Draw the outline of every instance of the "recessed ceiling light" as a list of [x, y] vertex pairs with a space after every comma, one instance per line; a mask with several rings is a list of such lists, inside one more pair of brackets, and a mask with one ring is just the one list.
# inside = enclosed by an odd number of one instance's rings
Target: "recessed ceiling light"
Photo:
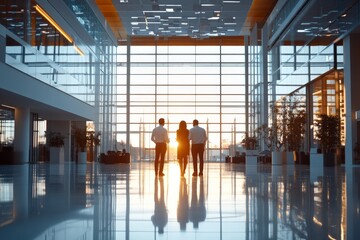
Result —
[[300, 33], [306, 33], [310, 31], [306, 29], [305, 29], [298, 29], [297, 32]]

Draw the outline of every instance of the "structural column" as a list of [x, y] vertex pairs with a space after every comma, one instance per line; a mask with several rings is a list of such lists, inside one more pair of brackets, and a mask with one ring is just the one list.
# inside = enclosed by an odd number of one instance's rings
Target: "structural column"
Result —
[[354, 152], [355, 144], [360, 141], [358, 138], [357, 133], [358, 132], [356, 119], [355, 118], [355, 112], [360, 110], [360, 99], [358, 96], [358, 91], [360, 88], [360, 81], [358, 81], [360, 77], [360, 70], [358, 64], [360, 61], [360, 45], [358, 44], [360, 41], [360, 34], [351, 34], [344, 39], [344, 77], [345, 99], [346, 125], [345, 156], [345, 163], [346, 167], [352, 166], [354, 162]]
[[29, 108], [25, 107], [17, 107], [15, 110], [15, 130], [14, 147], [14, 151], [16, 154], [15, 161], [19, 163], [24, 163], [29, 162], [30, 139], [30, 112]]

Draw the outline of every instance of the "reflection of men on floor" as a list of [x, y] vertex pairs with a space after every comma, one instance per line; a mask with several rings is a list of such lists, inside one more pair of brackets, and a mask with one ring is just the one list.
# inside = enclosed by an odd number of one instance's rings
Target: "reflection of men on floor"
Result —
[[200, 186], [199, 195], [198, 197], [197, 190], [197, 186], [198, 178], [192, 178], [192, 194], [191, 198], [190, 215], [190, 221], [193, 222], [193, 226], [196, 230], [198, 228], [199, 222], [205, 221], [206, 216], [206, 212], [204, 194], [204, 187], [203, 178], [200, 178]]
[[179, 192], [179, 196], [177, 212], [177, 221], [179, 222], [181, 231], [185, 231], [187, 222], [189, 222], [189, 204], [188, 197], [186, 180], [185, 178], [181, 178], [180, 181]]
[[[156, 176], [155, 181], [154, 201], [155, 203], [154, 214], [151, 218], [152, 221], [154, 226], [158, 228], [158, 232], [161, 234], [165, 233], [164, 232], [164, 228], [166, 225], [168, 221], [168, 216], [165, 204], [164, 197], [164, 189], [163, 178], [157, 178]], [[160, 182], [160, 197], [158, 191], [158, 186]]]

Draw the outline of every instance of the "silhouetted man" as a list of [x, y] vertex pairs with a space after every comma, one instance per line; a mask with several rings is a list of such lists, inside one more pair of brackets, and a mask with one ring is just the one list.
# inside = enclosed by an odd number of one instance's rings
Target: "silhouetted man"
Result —
[[[159, 175], [160, 176], [164, 176], [163, 169], [164, 167], [165, 155], [167, 148], [167, 143], [169, 142], [168, 133], [166, 129], [164, 127], [165, 121], [162, 117], [159, 120], [159, 126], [153, 129], [151, 139], [156, 145], [155, 150], [155, 176]], [[159, 162], [160, 163], [160, 167], [159, 164]], [[159, 161], [160, 158], [160, 162]]]
[[193, 167], [194, 169], [193, 176], [197, 176], [198, 172], [197, 163], [197, 159], [199, 156], [200, 166], [199, 176], [203, 176], [203, 168], [204, 162], [203, 157], [205, 146], [207, 139], [206, 133], [205, 129], [202, 128], [198, 126], [199, 123], [197, 119], [193, 120], [193, 128], [190, 129], [189, 136], [189, 141], [190, 139], [192, 144], [191, 146], [191, 150], [193, 161]]

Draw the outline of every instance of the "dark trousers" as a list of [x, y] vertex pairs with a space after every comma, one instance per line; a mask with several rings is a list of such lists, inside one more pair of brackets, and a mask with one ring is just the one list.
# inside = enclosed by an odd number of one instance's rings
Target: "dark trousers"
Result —
[[204, 162], [203, 158], [204, 148], [204, 144], [192, 144], [191, 149], [191, 150], [193, 161], [194, 174], [198, 172], [197, 163], [197, 157], [199, 157], [200, 165], [199, 173], [203, 173], [203, 166]]
[[[162, 173], [163, 173], [164, 164], [165, 154], [167, 150], [167, 146], [166, 143], [156, 143], [155, 152], [155, 174]], [[160, 165], [160, 170], [159, 167], [159, 163]]]

